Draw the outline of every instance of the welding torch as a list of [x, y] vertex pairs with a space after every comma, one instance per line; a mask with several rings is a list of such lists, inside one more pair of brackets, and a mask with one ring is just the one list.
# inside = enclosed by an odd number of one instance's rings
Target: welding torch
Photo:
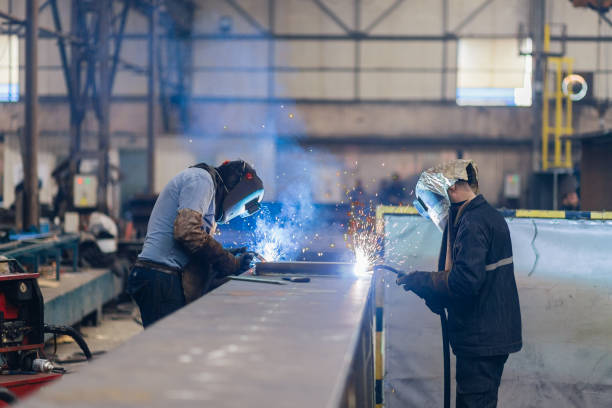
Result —
[[237, 255], [247, 253], [252, 254], [254, 258], [255, 258], [262, 262], [267, 262], [267, 260], [260, 254], [254, 251], [250, 251], [245, 247], [241, 247], [237, 248], [234, 248], [227, 250], [234, 255]]
[[387, 265], [379, 264], [381, 265], [374, 265], [373, 268], [374, 271], [382, 270], [386, 270], [391, 272], [399, 276], [400, 275], [405, 273], [403, 272]]

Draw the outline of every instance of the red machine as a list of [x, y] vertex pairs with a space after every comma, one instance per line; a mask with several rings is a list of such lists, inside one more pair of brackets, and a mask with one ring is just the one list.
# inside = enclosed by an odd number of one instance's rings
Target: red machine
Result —
[[84, 351], [86, 358], [91, 359], [91, 354], [86, 344], [82, 338], [74, 329], [67, 327], [52, 327], [44, 324], [44, 303], [37, 279], [39, 274], [27, 273], [16, 260], [0, 259], [0, 406], [5, 406], [51, 382], [61, 376], [64, 370], [54, 366], [52, 362], [44, 358], [42, 353], [45, 333], [64, 334], [71, 336]]

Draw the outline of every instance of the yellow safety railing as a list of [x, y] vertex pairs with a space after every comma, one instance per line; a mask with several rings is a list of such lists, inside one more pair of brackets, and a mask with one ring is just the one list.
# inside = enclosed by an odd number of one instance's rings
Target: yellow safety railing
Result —
[[[542, 118], [542, 171], [551, 168], [572, 168], [571, 140], [565, 139], [565, 153], [562, 152], [562, 137], [573, 134], [571, 87], [568, 87], [567, 94], [563, 94], [563, 74], [572, 75], [574, 58], [566, 57], [557, 57], [547, 56], [546, 70], [544, 76]], [[550, 27], [546, 23], [544, 37], [544, 53], [550, 53]], [[554, 126], [550, 126], [550, 101], [554, 98], [555, 104], [555, 111]], [[551, 163], [549, 157], [549, 139], [550, 135], [554, 136], [554, 156]], [[553, 90], [550, 89], [551, 85], [549, 75], [554, 73]], [[553, 69], [549, 70], [549, 62]]]

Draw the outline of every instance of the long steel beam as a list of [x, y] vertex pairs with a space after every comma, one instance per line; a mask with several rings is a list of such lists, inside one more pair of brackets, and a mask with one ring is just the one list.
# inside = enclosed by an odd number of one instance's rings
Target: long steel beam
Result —
[[[189, 37], [193, 40], [218, 41], [267, 41], [271, 40], [286, 41], [372, 41], [425, 42], [458, 41], [462, 39], [519, 39], [518, 34], [509, 33], [507, 34], [465, 34], [457, 35], [450, 33], [439, 35], [371, 35], [363, 33], [353, 33], [349, 35], [339, 34], [271, 34], [267, 35], [251, 34], [220, 34], [194, 33]], [[612, 42], [612, 36], [583, 36], [569, 35], [567, 36], [551, 36], [551, 41], [558, 42]], [[145, 41], [148, 39], [148, 34], [142, 33], [125, 33], [123, 39]]]
[[25, 407], [72, 407], [145, 406], [153, 408], [175, 406], [261, 407], [278, 406], [298, 408], [323, 407], [349, 407], [374, 408], [372, 327], [372, 294], [370, 278], [351, 278], [315, 277], [308, 283], [289, 283], [285, 285], [272, 285], [250, 282], [231, 281], [157, 323], [95, 363], [82, 368], [77, 376], [66, 376], [58, 383], [45, 388], [21, 403]]

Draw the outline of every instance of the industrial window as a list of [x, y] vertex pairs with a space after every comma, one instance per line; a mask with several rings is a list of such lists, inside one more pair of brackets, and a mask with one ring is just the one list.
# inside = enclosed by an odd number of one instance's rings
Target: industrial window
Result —
[[15, 102], [19, 100], [19, 44], [17, 35], [0, 35], [0, 102]]
[[[531, 80], [532, 72], [532, 57], [519, 55], [519, 42], [514, 39], [461, 39], [458, 44], [457, 58], [458, 62], [456, 101], [458, 105], [493, 106], [531, 106], [532, 100]], [[531, 40], [527, 39], [521, 47], [522, 52], [531, 52]]]

